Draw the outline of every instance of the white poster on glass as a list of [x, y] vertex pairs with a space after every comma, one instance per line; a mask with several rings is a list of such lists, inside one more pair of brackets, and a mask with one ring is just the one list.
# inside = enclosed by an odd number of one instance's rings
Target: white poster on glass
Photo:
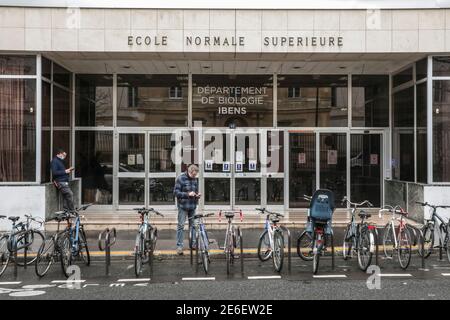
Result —
[[205, 171], [212, 171], [213, 167], [213, 160], [205, 160]]
[[230, 172], [230, 162], [223, 162], [223, 164], [222, 171], [225, 172]]
[[139, 165], [143, 165], [144, 163], [144, 159], [142, 154], [137, 154], [136, 157], [136, 164]]
[[127, 163], [128, 165], [133, 166], [136, 164], [136, 158], [134, 154], [129, 154], [128, 156]]
[[255, 160], [249, 160], [249, 171], [256, 171], [257, 169], [257, 161]]
[[235, 169], [236, 172], [243, 172], [243, 163], [241, 162], [236, 162]]
[[328, 165], [337, 165], [337, 150], [328, 150], [328, 155], [327, 160]]

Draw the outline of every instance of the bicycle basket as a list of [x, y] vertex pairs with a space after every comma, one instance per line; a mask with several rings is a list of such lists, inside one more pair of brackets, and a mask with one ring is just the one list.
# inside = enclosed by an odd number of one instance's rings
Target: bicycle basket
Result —
[[325, 189], [318, 189], [314, 194], [311, 201], [310, 208], [310, 217], [316, 220], [327, 221], [332, 219], [333, 212], [335, 208], [334, 195], [332, 191]]

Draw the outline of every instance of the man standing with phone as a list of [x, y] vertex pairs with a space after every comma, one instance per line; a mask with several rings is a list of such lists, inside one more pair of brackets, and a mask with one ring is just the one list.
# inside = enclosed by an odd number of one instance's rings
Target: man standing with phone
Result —
[[64, 210], [69, 211], [74, 211], [73, 193], [69, 186], [69, 174], [74, 170], [73, 166], [67, 169], [66, 168], [64, 161], [67, 156], [67, 154], [63, 149], [59, 148], [56, 152], [56, 156], [52, 159], [51, 163], [51, 167], [53, 182], [58, 189], [61, 193], [63, 198], [63, 206]]
[[[199, 192], [198, 181], [197, 177], [199, 172], [198, 166], [192, 164], [188, 168], [188, 170], [177, 177], [174, 189], [174, 195], [177, 200], [178, 214], [177, 237], [177, 251], [178, 255], [183, 255], [184, 228], [185, 220], [194, 216], [198, 201], [201, 196]], [[189, 219], [189, 232], [191, 232], [193, 224], [193, 220]], [[192, 242], [191, 245], [195, 245]]]

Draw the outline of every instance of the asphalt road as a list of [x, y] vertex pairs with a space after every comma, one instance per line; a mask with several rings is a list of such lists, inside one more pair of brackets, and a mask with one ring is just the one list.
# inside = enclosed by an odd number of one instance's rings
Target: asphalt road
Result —
[[[104, 261], [96, 260], [89, 267], [81, 266], [80, 282], [67, 284], [58, 264], [54, 265], [48, 274], [42, 279], [37, 278], [32, 267], [26, 270], [19, 268], [17, 280], [13, 275], [13, 270], [11, 266], [0, 279], [0, 299], [158, 299], [162, 300], [179, 299], [212, 299], [217, 300], [230, 299], [236, 301], [244, 299], [256, 300], [265, 299], [390, 299], [450, 299], [450, 264], [446, 261], [438, 261], [437, 255], [431, 256], [426, 262], [429, 270], [420, 270], [421, 262], [416, 253], [409, 268], [405, 271], [399, 268], [396, 261], [380, 259], [381, 275], [373, 276], [369, 283], [376, 288], [369, 289], [367, 283], [370, 275], [359, 270], [355, 258], [345, 262], [340, 256], [336, 258], [335, 270], [331, 269], [331, 260], [328, 256], [321, 260], [319, 277], [312, 277], [312, 263], [303, 261], [296, 256], [292, 257], [291, 273], [286, 266], [280, 274], [274, 272], [270, 261], [263, 263], [254, 258], [246, 258], [244, 262], [244, 273], [241, 273], [239, 262], [233, 268], [232, 275], [226, 276], [226, 265], [224, 259], [219, 256], [213, 257], [209, 274], [205, 275], [200, 266], [197, 273], [195, 266], [191, 266], [188, 257], [170, 257], [157, 260], [152, 274], [147, 268], [138, 280], [134, 277], [133, 260], [114, 260], [110, 272], [111, 276], [105, 276]], [[254, 280], [248, 277], [263, 277]]]

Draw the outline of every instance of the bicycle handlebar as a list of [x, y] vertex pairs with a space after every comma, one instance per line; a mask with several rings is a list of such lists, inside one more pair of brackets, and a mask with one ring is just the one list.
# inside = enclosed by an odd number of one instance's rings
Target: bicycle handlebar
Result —
[[162, 217], [164, 217], [164, 215], [156, 210], [152, 208], [147, 208], [144, 207], [140, 208], [136, 208], [132, 209], [139, 212], [138, 213], [142, 215], [146, 214], [153, 213]]
[[347, 197], [344, 197], [341, 201], [341, 203], [345, 203], [346, 202], [355, 208], [365, 206], [363, 205], [368, 205], [368, 207], [373, 207], [373, 205], [370, 201], [366, 200], [360, 203], [351, 202]]
[[416, 201], [415, 203], [425, 207], [426, 206], [428, 206], [434, 209], [441, 208], [447, 209], [450, 208], [450, 205], [432, 205], [427, 202], [418, 202]]
[[266, 208], [255, 208], [258, 212], [259, 210], [261, 215], [262, 214], [275, 215], [280, 217], [284, 217], [284, 215], [280, 213], [268, 211]]

